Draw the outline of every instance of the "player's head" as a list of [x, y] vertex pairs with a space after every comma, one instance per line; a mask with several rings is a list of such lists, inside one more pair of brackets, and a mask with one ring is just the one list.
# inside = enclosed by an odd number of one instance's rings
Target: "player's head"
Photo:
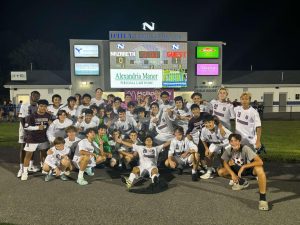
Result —
[[121, 133], [118, 129], [114, 129], [112, 133], [112, 136], [115, 141], [118, 137], [119, 139], [121, 135]]
[[182, 109], [183, 107], [184, 102], [182, 96], [178, 96], [174, 98], [176, 108], [178, 109]]
[[198, 92], [194, 92], [191, 96], [191, 98], [193, 101], [193, 103], [200, 105], [200, 104], [202, 100], [202, 94]]
[[233, 150], [238, 151], [240, 149], [241, 145], [241, 140], [242, 138], [240, 134], [233, 133], [229, 135], [228, 139], [231, 146]]
[[148, 147], [152, 147], [153, 143], [153, 137], [151, 135], [147, 135], [145, 138], [144, 144]]
[[251, 100], [251, 93], [249, 92], [243, 92], [240, 97], [241, 104], [243, 107], [244, 108], [248, 108], [250, 104]]
[[207, 115], [204, 119], [204, 123], [206, 128], [210, 130], [214, 130], [216, 121], [216, 118], [215, 117], [211, 115]]
[[105, 115], [105, 107], [104, 106], [100, 106], [99, 109], [99, 111], [98, 112], [100, 117], [104, 117]]
[[162, 101], [165, 103], [167, 103], [169, 100], [169, 93], [166, 91], [162, 91], [164, 92], [161, 92], [160, 96]]
[[197, 104], [192, 104], [191, 106], [191, 110], [192, 114], [196, 117], [199, 117], [201, 112], [200, 111], [200, 106]]
[[159, 112], [159, 106], [157, 102], [154, 102], [150, 104], [151, 113], [155, 115]]
[[68, 96], [67, 103], [70, 108], [71, 108], [75, 107], [76, 103], [76, 97], [72, 96], [70, 96], [69, 98]]
[[184, 131], [183, 127], [179, 126], [175, 128], [174, 133], [176, 139], [178, 140], [182, 140], [183, 139]]
[[98, 130], [98, 134], [101, 136], [105, 135], [107, 132], [107, 126], [103, 124], [101, 124], [100, 126], [99, 124]]
[[135, 143], [137, 139], [138, 135], [136, 131], [132, 130], [129, 134], [129, 137], [132, 142]]
[[74, 140], [75, 140], [75, 138], [77, 134], [77, 129], [76, 127], [72, 125], [72, 126], [67, 127], [65, 130], [66, 133], [69, 139]]
[[97, 115], [98, 109], [97, 105], [93, 105], [95, 104], [91, 105], [89, 108], [93, 111], [94, 116], [96, 113]]
[[93, 140], [95, 138], [95, 134], [96, 134], [94, 129], [93, 128], [89, 128], [87, 129], [86, 129], [85, 133], [87, 138], [91, 140]]
[[57, 150], [63, 150], [64, 148], [65, 141], [64, 138], [60, 137], [56, 137], [53, 142], [53, 144]]
[[85, 109], [84, 114], [85, 112], [85, 122], [90, 123], [92, 119], [93, 115], [93, 111], [90, 109]]
[[95, 92], [95, 96], [98, 98], [101, 98], [103, 94], [103, 89], [99, 88], [96, 88]]
[[118, 110], [118, 114], [120, 121], [125, 121], [126, 119], [126, 110], [122, 108], [119, 108]]
[[120, 97], [115, 97], [114, 100], [113, 104], [114, 102], [114, 107], [118, 109], [119, 108], [120, 108], [122, 100]]
[[112, 103], [115, 97], [113, 94], [108, 94], [107, 96], [107, 100], [108, 102]]
[[82, 104], [87, 105], [89, 105], [91, 101], [91, 95], [87, 93], [85, 93], [84, 95], [83, 93], [82, 100]]
[[53, 105], [58, 106], [61, 104], [61, 96], [57, 94], [54, 94], [52, 97], [52, 101]]
[[131, 95], [127, 93], [126, 95], [125, 93], [125, 100], [123, 101], [127, 102], [130, 102], [132, 100], [132, 96]]
[[37, 109], [39, 113], [43, 114], [46, 113], [47, 109], [47, 107], [49, 104], [47, 100], [45, 99], [40, 99], [40, 101], [39, 99], [37, 103], [38, 105], [38, 109]]
[[129, 112], [130, 111], [133, 115], [136, 106], [134, 102], [133, 101], [129, 101], [127, 104], [127, 108]]
[[57, 112], [57, 116], [60, 121], [64, 121], [65, 120], [67, 116], [67, 112], [64, 110], [60, 110]]
[[222, 101], [226, 100], [226, 99], [228, 95], [228, 89], [224, 87], [221, 87], [218, 91], [218, 99]]
[[37, 91], [32, 91], [30, 97], [32, 103], [37, 103], [37, 102], [40, 98], [40, 93]]
[[139, 107], [137, 110], [137, 111], [139, 118], [144, 118], [146, 115], [146, 109], [143, 107]]

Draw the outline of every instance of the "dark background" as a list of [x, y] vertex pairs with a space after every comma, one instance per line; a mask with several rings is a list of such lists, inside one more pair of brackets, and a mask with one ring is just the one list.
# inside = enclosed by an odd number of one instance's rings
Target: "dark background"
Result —
[[69, 39], [108, 39], [108, 31], [113, 30], [126, 30], [137, 31], [142, 30], [142, 22], [156, 22], [156, 31], [183, 31], [188, 32], [188, 40], [215, 41], [223, 41], [228, 44], [224, 47], [223, 64], [223, 70], [249, 70], [252, 64], [254, 70], [280, 70], [299, 69], [299, 61], [300, 21], [299, 10], [296, 6], [296, 1], [255, 1], [237, 1], [197, 0], [165, 1], [161, 0], [147, 1], [111, 1], [102, 0], [94, 1], [85, 0], [77, 1], [58, 1], [54, 0], [24, 1], [9, 0], [0, 2], [0, 45], [1, 49], [0, 60], [0, 95], [8, 94], [8, 91], [3, 88], [3, 84], [9, 80], [11, 70], [22, 69], [30, 69], [30, 61], [34, 69], [69, 69]]

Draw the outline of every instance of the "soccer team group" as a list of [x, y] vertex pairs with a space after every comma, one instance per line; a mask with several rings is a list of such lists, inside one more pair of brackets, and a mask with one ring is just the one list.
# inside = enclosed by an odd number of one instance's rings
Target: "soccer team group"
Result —
[[[243, 92], [240, 97], [241, 104], [235, 107], [227, 100], [228, 92], [227, 88], [221, 87], [218, 91], [216, 99], [209, 102], [203, 100], [201, 93], [193, 93], [191, 97], [192, 103], [186, 103], [180, 95], [171, 100], [168, 91], [155, 90], [155, 97], [138, 95], [136, 101], [132, 101], [132, 97], [127, 93], [124, 100], [111, 94], [106, 99], [102, 98], [103, 92], [102, 88], [97, 88], [94, 97], [88, 94], [71, 96], [67, 99], [66, 104], [62, 104], [61, 96], [56, 94], [52, 96], [52, 104], [41, 98], [39, 91], [32, 91], [30, 98], [30, 102], [22, 105], [19, 113], [20, 123], [19, 135], [20, 151], [20, 169], [17, 176], [23, 180], [28, 180], [28, 173], [41, 170], [32, 162], [34, 152], [40, 152], [41, 168], [47, 182], [57, 178], [67, 181], [71, 171], [79, 171], [77, 181], [80, 186], [88, 184], [84, 176], [93, 176], [96, 165], [101, 164], [120, 170], [126, 169], [131, 170], [129, 177], [122, 176], [122, 180], [129, 190], [140, 177], [149, 176], [154, 186], [159, 184], [159, 176], [158, 161], [162, 166], [176, 170], [180, 176], [185, 168], [191, 167], [192, 181], [204, 180], [219, 176], [229, 178], [233, 190], [240, 190], [250, 186], [245, 176], [256, 176], [259, 188], [259, 210], [268, 210], [268, 203], [266, 199], [266, 177], [263, 167], [263, 163], [258, 154], [261, 147], [261, 122], [258, 112], [251, 105], [251, 93]], [[235, 128], [231, 128], [231, 120], [235, 120]]]

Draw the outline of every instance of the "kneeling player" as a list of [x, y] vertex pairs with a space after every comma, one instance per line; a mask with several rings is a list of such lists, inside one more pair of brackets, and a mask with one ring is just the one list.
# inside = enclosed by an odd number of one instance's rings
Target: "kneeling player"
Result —
[[59, 176], [61, 180], [65, 181], [69, 180], [65, 174], [64, 174], [66, 170], [72, 170], [72, 167], [71, 162], [68, 156], [69, 153], [71, 149], [65, 146], [65, 141], [62, 137], [58, 137], [53, 140], [54, 147], [50, 148], [47, 153], [47, 157], [46, 158], [43, 166], [43, 170], [48, 173], [45, 178], [45, 181], [49, 181], [55, 178], [52, 174], [52, 170], [54, 170], [56, 174], [56, 178], [57, 177]]
[[193, 181], [197, 181], [197, 171], [200, 157], [199, 156], [197, 146], [190, 140], [186, 137], [184, 138], [183, 133], [184, 135], [184, 131], [182, 127], [179, 127], [175, 129], [175, 136], [176, 137], [171, 140], [170, 148], [168, 154], [168, 158], [165, 162], [166, 167], [173, 168], [173, 169], [178, 168], [179, 172], [179, 175], [181, 175], [183, 170], [183, 167], [188, 165], [192, 165], [193, 166], [192, 171], [192, 179]]
[[[88, 128], [86, 131], [86, 138], [80, 141], [77, 146], [73, 159], [74, 166], [79, 169], [78, 180], [77, 178], [77, 183], [81, 185], [87, 185], [88, 183], [83, 176], [85, 171], [89, 176], [93, 176], [92, 168], [96, 166], [96, 164], [102, 163], [102, 162], [106, 160], [106, 158], [101, 155], [97, 155], [94, 153], [95, 149], [93, 145], [93, 141], [95, 137], [95, 132], [93, 128]], [[104, 145], [100, 144], [100, 151], [103, 152], [103, 146]]]
[[222, 156], [224, 167], [218, 170], [219, 176], [230, 178], [230, 176], [234, 183], [232, 189], [235, 190], [240, 190], [245, 188], [249, 186], [249, 183], [241, 176], [249, 175], [253, 175], [258, 177], [258, 183], [260, 196], [259, 205], [259, 210], [268, 210], [268, 203], [266, 200], [266, 176], [263, 167], [263, 162], [257, 154], [253, 152], [251, 148], [245, 145], [241, 145], [241, 135], [237, 134], [232, 134], [228, 137], [231, 147], [231, 148], [225, 150]]
[[126, 185], [129, 190], [132, 187], [134, 179], [138, 178], [141, 176], [145, 176], [149, 175], [152, 180], [152, 183], [157, 184], [158, 184], [158, 178], [159, 174], [157, 166], [157, 161], [159, 153], [166, 147], [170, 145], [170, 141], [167, 142], [161, 145], [154, 147], [153, 146], [153, 139], [150, 135], [145, 138], [145, 146], [140, 146], [130, 143], [123, 141], [120, 139], [117, 141], [121, 144], [123, 144], [129, 147], [132, 147], [134, 152], [134, 156], [138, 156], [139, 158], [139, 166], [134, 167], [131, 172], [129, 178], [125, 177], [122, 177], [122, 180]]

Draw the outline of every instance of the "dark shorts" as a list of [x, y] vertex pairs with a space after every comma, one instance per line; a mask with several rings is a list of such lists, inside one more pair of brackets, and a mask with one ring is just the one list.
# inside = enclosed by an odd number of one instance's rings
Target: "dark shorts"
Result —
[[[245, 169], [242, 174], [242, 176], [254, 176], [253, 172], [253, 168], [247, 168], [249, 169]], [[239, 170], [241, 167], [242, 166], [234, 165], [229, 167], [231, 168], [231, 170], [237, 175]]]
[[200, 159], [203, 160], [205, 159], [205, 148], [201, 140], [200, 139], [197, 148], [198, 146], [198, 152], [200, 155]]

